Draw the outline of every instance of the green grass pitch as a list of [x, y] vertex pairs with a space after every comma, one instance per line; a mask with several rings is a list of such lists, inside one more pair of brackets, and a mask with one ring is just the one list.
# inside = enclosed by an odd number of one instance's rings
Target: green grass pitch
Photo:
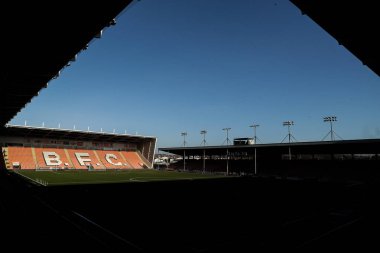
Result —
[[107, 171], [82, 171], [78, 170], [72, 171], [45, 171], [19, 170], [17, 173], [30, 180], [47, 186], [81, 184], [96, 184], [138, 182], [160, 181], [171, 180], [188, 180], [210, 178], [222, 177], [224, 176], [187, 172], [168, 171], [146, 170], [136, 170], [114, 171], [111, 170]]

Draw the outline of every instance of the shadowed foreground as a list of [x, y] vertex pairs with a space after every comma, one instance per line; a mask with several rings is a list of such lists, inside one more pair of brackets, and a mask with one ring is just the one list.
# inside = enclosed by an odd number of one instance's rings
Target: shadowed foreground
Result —
[[272, 178], [229, 178], [123, 184], [85, 185], [45, 187], [28, 186], [19, 178], [4, 174], [1, 177], [1, 187], [2, 205], [7, 207], [1, 209], [4, 225], [2, 231], [6, 242], [15, 248], [63, 249], [83, 248], [88, 249], [121, 249], [130, 252], [218, 252], [222, 251], [241, 252], [256, 250], [263, 251], [277, 249], [379, 249], [376, 241], [379, 222], [374, 202], [377, 188], [375, 184], [347, 182], [340, 183]]

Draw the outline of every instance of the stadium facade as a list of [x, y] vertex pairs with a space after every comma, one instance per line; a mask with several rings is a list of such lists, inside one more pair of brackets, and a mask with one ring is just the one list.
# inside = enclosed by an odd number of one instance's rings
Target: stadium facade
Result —
[[10, 169], [48, 170], [55, 169], [87, 169], [94, 170], [117, 169], [135, 169], [152, 168], [156, 143], [155, 137], [88, 131], [59, 129], [46, 128], [42, 127], [14, 126], [8, 125], [0, 130], [0, 143], [3, 155], [2, 167]]
[[166, 152], [177, 155], [182, 156], [182, 162], [176, 163], [172, 165], [173, 169], [184, 170], [202, 170], [205, 172], [221, 172], [229, 174], [252, 174], [276, 176], [280, 175], [304, 178], [347, 179], [358, 179], [380, 178], [380, 139], [362, 139], [358, 140], [321, 141], [315, 142], [299, 142], [243, 145], [202, 146], [192, 147], [174, 147], [160, 148], [159, 151]]

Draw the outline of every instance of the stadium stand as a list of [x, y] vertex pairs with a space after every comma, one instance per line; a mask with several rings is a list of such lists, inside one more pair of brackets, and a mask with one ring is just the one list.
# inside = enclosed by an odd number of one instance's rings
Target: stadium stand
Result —
[[[159, 151], [168, 152], [180, 156], [186, 151], [185, 164], [183, 158], [176, 163], [169, 164], [169, 167], [175, 170], [198, 171], [204, 171], [208, 173], [223, 173], [235, 175], [249, 175], [272, 176], [307, 178], [314, 178], [334, 180], [359, 180], [363, 181], [374, 180], [380, 180], [380, 173], [379, 169], [380, 161], [380, 139], [363, 139], [361, 140], [348, 140], [330, 141], [287, 143], [245, 145], [185, 147], [159, 148]], [[203, 154], [205, 152], [205, 161], [203, 161]], [[289, 156], [289, 150], [291, 150], [291, 156]]]
[[104, 167], [98, 159], [93, 150], [77, 149], [68, 149], [68, 153], [73, 163], [74, 168], [77, 169], [86, 169], [90, 168], [88, 166], [95, 168], [104, 168]]
[[99, 150], [81, 149], [42, 148], [36, 147], [5, 147], [3, 150], [3, 154], [7, 165], [7, 169], [35, 169], [39, 170], [62, 169], [93, 169], [97, 170], [106, 169], [138, 169], [147, 168], [147, 165], [143, 161], [138, 152], [134, 151]]
[[99, 150], [95, 152], [98, 154], [101, 160], [101, 161], [107, 168], [108, 169], [114, 169], [131, 168], [129, 164], [120, 154], [120, 152], [116, 151], [109, 151]]
[[[113, 169], [132, 169], [153, 168], [153, 161], [156, 138], [152, 137], [135, 136], [75, 131], [49, 129], [14, 126], [7, 126], [8, 134], [4, 136], [0, 134], [0, 142], [2, 149], [5, 165], [8, 170], [17, 169], [49, 170], [64, 169], [98, 170]], [[68, 138], [61, 138], [62, 135]], [[25, 138], [26, 134], [29, 138]]]
[[53, 148], [32, 148], [32, 150], [34, 149], [35, 151], [36, 161], [38, 169], [51, 168], [64, 169], [66, 166], [66, 168], [73, 167], [66, 154], [64, 149]]
[[8, 169], [35, 169], [36, 167], [36, 163], [34, 159], [33, 160], [32, 148], [26, 147], [9, 147], [2, 150], [6, 151], [2, 153], [5, 154], [5, 161]]
[[137, 169], [139, 168], [143, 168], [144, 166], [144, 164], [140, 156], [137, 152], [133, 152], [130, 151], [126, 152], [121, 152], [124, 157], [129, 161], [132, 166], [132, 167]]

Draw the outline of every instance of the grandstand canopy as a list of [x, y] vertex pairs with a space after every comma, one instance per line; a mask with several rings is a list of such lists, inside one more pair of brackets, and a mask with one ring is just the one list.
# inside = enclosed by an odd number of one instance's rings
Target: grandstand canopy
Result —
[[100, 34], [101, 30], [113, 24], [113, 19], [133, 0], [117, 0], [75, 1], [50, 1], [36, 0], [34, 1], [3, 1], [1, 5], [2, 47], [1, 51], [2, 65], [0, 72], [0, 126], [3, 126], [15, 116], [53, 78], [59, 75], [60, 70], [76, 58], [76, 54], [85, 49], [92, 39]]
[[378, 35], [380, 20], [380, 10], [378, 7], [378, 2], [373, 0], [351, 1], [311, 0], [289, 0], [294, 4], [302, 11], [302, 13], [307, 15], [337, 40], [337, 42], [347, 48], [353, 54], [373, 71], [380, 76], [380, 38]]
[[256, 148], [258, 153], [275, 157], [276, 155], [287, 154], [290, 145], [293, 154], [380, 154], [380, 139], [365, 139], [361, 140], [350, 140], [330, 141], [308, 142], [281, 143], [273, 144], [240, 145], [209, 146], [187, 147], [158, 148], [162, 151], [183, 156], [185, 150], [186, 156], [203, 156], [204, 149], [207, 156], [217, 155], [215, 156], [225, 155], [227, 152], [232, 153], [253, 154]]
[[43, 138], [60, 139], [77, 140], [90, 141], [107, 142], [111, 142], [128, 143], [135, 142], [148, 141], [156, 137], [147, 136], [133, 135], [112, 133], [98, 132], [78, 130], [73, 130], [54, 128], [35, 127], [25, 126], [7, 126], [5, 127], [0, 127], [0, 136], [14, 137], [18, 137]]

